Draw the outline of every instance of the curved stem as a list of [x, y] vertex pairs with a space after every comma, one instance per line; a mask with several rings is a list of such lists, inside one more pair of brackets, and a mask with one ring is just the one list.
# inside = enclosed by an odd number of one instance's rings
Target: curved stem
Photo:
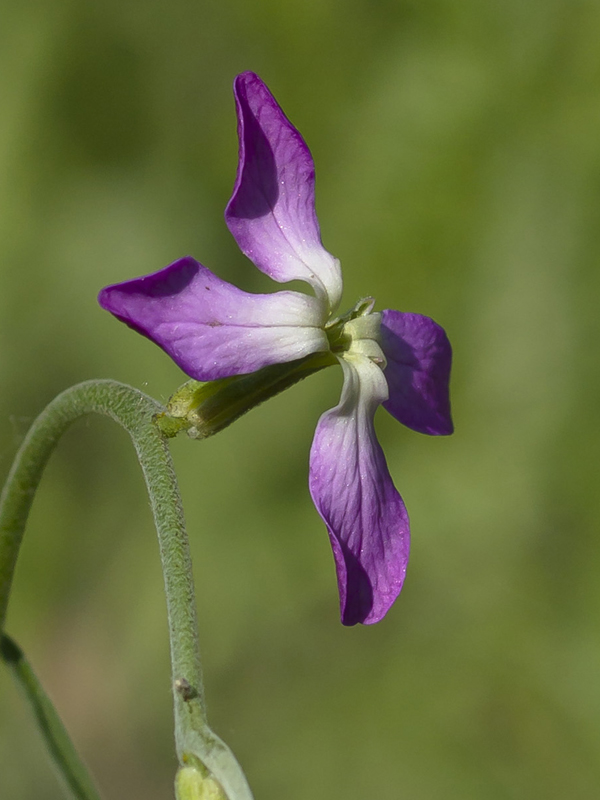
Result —
[[134, 444], [145, 478], [158, 535], [167, 601], [174, 697], [176, 746], [180, 764], [200, 764], [220, 782], [230, 800], [251, 800], [252, 796], [242, 772], [230, 751], [207, 726], [204, 705], [192, 568], [179, 491], [167, 443], [154, 421], [155, 416], [165, 410], [159, 403], [131, 387], [113, 381], [100, 380], [84, 382], [67, 390], [54, 399], [34, 422], [17, 455], [0, 498], [0, 632], [3, 628], [13, 576], [28, 514], [45, 466], [60, 437], [77, 418], [90, 413], [97, 413], [110, 417], [127, 430]]

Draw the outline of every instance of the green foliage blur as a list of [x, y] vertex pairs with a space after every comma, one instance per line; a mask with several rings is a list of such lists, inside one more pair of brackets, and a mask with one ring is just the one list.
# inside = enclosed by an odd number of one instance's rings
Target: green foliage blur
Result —
[[[231, 81], [248, 68], [260, 73], [312, 149], [317, 169], [317, 203], [325, 246], [343, 260], [346, 308], [371, 293], [380, 307], [427, 313], [446, 328], [454, 347], [453, 400], [456, 434], [439, 440], [407, 431], [380, 410], [376, 423], [392, 472], [412, 518], [413, 548], [406, 588], [387, 618], [375, 627], [341, 627], [332, 558], [325, 530], [307, 495], [307, 459], [316, 419], [339, 398], [341, 370], [327, 370], [262, 406], [210, 441], [172, 443], [193, 547], [210, 722], [237, 754], [258, 800], [532, 800], [592, 800], [600, 796], [600, 372], [598, 364], [600, 272], [600, 4], [591, 0], [304, 0], [252, 0], [76, 3], [71, 0], [1, 0], [0, 41], [0, 467], [4, 474], [31, 420], [61, 389], [87, 378], [115, 377], [165, 401], [185, 378], [160, 350], [101, 311], [94, 298], [102, 286], [156, 270], [187, 253], [248, 291], [277, 289], [239, 253], [222, 220], [238, 160]], [[142, 480], [128, 437], [109, 422], [95, 417], [76, 425], [63, 440], [42, 483], [21, 555], [7, 625], [34, 665], [109, 800], [165, 800], [173, 797], [174, 758], [166, 619], [158, 552]], [[6, 673], [0, 670], [0, 797], [12, 800], [64, 798], [27, 708]]]

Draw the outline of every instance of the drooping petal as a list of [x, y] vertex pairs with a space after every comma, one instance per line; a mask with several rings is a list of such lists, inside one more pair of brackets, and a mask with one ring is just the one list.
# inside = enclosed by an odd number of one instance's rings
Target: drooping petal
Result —
[[297, 279], [308, 282], [323, 301], [327, 300], [330, 312], [337, 307], [342, 294], [342, 280], [339, 262], [322, 245], [314, 201], [314, 166], [311, 154], [301, 135], [286, 117], [267, 87], [256, 74], [247, 71], [235, 78], [234, 89], [238, 119], [239, 157], [237, 176], [232, 195], [225, 212], [226, 222], [240, 248], [261, 270], [280, 283]]
[[443, 328], [426, 316], [384, 309], [382, 313], [381, 336], [381, 346], [387, 360], [385, 375], [389, 388], [389, 398], [383, 404], [387, 411], [403, 424], [419, 432], [434, 435], [447, 435], [453, 432], [450, 406], [449, 387], [452, 353], [451, 346]]
[[342, 622], [347, 625], [377, 622], [385, 615], [402, 588], [408, 560], [410, 536], [408, 516], [402, 499], [394, 486], [374, 430], [373, 419], [376, 408], [387, 396], [387, 385], [381, 369], [366, 356], [346, 354], [340, 361], [344, 370], [344, 385], [339, 405], [322, 415], [318, 423], [310, 454], [309, 488], [314, 502], [327, 527], [334, 555], [339, 589]]
[[283, 291], [272, 294], [253, 294], [245, 292], [219, 278], [191, 257], [186, 257], [153, 274], [104, 288], [98, 297], [101, 306], [160, 346], [190, 377], [203, 381], [250, 373], [268, 365], [286, 362], [328, 349], [328, 342], [323, 329], [323, 308], [316, 298], [297, 292]]

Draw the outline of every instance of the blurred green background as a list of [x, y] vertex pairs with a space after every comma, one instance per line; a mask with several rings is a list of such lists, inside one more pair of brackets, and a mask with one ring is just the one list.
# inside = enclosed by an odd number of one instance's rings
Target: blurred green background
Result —
[[[317, 166], [317, 202], [325, 246], [343, 260], [346, 308], [369, 293], [383, 306], [428, 314], [446, 327], [454, 347], [453, 399], [456, 433], [452, 438], [428, 438], [402, 428], [381, 410], [376, 421], [392, 474], [412, 514], [413, 550], [406, 588], [387, 618], [376, 627], [341, 627], [332, 559], [324, 528], [306, 491], [308, 451], [318, 415], [338, 401], [342, 371], [328, 370], [257, 409], [213, 440], [173, 442], [193, 548], [210, 721], [240, 759], [258, 800], [400, 800], [595, 798], [600, 796], [600, 556], [598, 305], [600, 284], [600, 4], [591, 0], [398, 0], [252, 0], [76, 3], [71, 0], [2, 0], [0, 7], [0, 460], [4, 473], [31, 420], [57, 392], [93, 376], [120, 379], [165, 400], [184, 377], [160, 350], [98, 309], [95, 293], [104, 285], [153, 271], [188, 253], [247, 291], [276, 288], [240, 255], [222, 220], [238, 160], [231, 83], [236, 73], [249, 68], [261, 74], [311, 147]], [[27, 652], [109, 800], [171, 799], [174, 770], [166, 616], [157, 548], [140, 472], [127, 436], [106, 420], [92, 418], [71, 429], [51, 462], [36, 501], [17, 572], [7, 627]], [[12, 800], [57, 800], [63, 796], [25, 704], [5, 672], [0, 670], [0, 796]]]

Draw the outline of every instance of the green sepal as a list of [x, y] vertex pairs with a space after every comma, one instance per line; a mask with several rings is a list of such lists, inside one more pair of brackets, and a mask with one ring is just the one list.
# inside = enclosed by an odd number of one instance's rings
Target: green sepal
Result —
[[310, 355], [296, 361], [268, 366], [251, 374], [234, 376], [204, 383], [191, 380], [182, 385], [169, 400], [165, 411], [155, 418], [156, 423], [165, 436], [172, 437], [185, 430], [190, 438], [204, 439], [224, 429], [248, 411], [312, 374], [337, 363], [337, 359], [330, 351]]

